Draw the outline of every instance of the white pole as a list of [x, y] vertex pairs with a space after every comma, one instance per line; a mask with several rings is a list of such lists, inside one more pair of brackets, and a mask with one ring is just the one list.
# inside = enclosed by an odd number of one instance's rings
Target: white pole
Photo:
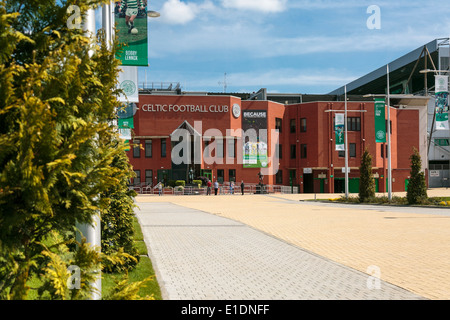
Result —
[[[101, 233], [100, 218], [99, 214], [95, 214], [93, 218], [93, 224], [76, 224], [81, 234], [76, 235], [80, 242], [81, 235], [86, 238], [86, 242], [99, 251], [101, 250]], [[82, 29], [86, 32], [86, 35], [92, 39], [95, 37], [96, 32], [95, 17], [95, 13], [94, 9], [89, 9], [86, 14], [85, 22]], [[101, 270], [96, 270], [97, 276], [95, 281], [92, 285], [92, 293], [91, 300], [101, 300]], [[91, 50], [88, 54], [92, 55], [93, 51]]]
[[390, 132], [391, 128], [390, 123], [390, 90], [389, 69], [389, 65], [387, 65], [387, 121], [388, 153], [388, 199], [392, 201], [392, 178], [391, 157], [391, 136]]
[[344, 122], [345, 142], [345, 195], [347, 199], [349, 195], [349, 184], [348, 165], [348, 140], [347, 129], [348, 131], [347, 124], [347, 89], [345, 85], [345, 103]]
[[111, 34], [112, 32], [111, 17], [111, 4], [105, 4], [102, 8], [102, 28], [104, 29], [107, 48], [110, 49], [112, 36], [111, 38]]

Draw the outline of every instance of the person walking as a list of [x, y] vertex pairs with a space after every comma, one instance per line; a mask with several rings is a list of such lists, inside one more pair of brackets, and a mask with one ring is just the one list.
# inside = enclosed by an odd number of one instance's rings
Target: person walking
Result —
[[211, 187], [212, 185], [210, 180], [208, 178], [207, 185], [207, 195], [210, 195], [211, 193]]
[[233, 180], [230, 185], [230, 194], [234, 194], [234, 188], [235, 186]]
[[159, 195], [160, 197], [162, 194], [162, 184], [163, 183], [159, 182], [156, 187], [157, 189], [158, 187]]
[[217, 179], [214, 183], [214, 187], [215, 195], [217, 195], [219, 186]]
[[244, 183], [242, 179], [241, 184], [241, 192], [243, 196], [244, 194]]

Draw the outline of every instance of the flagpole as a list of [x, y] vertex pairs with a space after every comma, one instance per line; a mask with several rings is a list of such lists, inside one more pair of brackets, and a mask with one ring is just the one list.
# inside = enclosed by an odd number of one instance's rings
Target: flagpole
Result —
[[345, 140], [345, 197], [348, 198], [349, 194], [349, 185], [348, 166], [348, 148], [347, 121], [347, 90], [346, 86], [344, 87], [345, 93], [344, 97], [345, 101], [344, 124]]
[[392, 201], [392, 178], [391, 157], [391, 136], [390, 131], [391, 133], [390, 116], [390, 87], [389, 68], [389, 64], [387, 64], [387, 121], [388, 151], [388, 199]]

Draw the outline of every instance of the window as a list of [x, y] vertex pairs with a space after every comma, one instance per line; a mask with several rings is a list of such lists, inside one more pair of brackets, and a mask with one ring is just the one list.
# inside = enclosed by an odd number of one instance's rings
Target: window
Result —
[[133, 149], [133, 157], [136, 158], [140, 158], [140, 140], [134, 140], [133, 143], [134, 144]]
[[296, 131], [296, 121], [295, 119], [291, 119], [290, 122], [290, 133], [295, 133]]
[[307, 130], [307, 119], [305, 118], [301, 118], [300, 121], [300, 132], [306, 132]]
[[218, 169], [217, 172], [217, 180], [219, 183], [223, 183], [224, 181], [224, 170], [222, 169]]
[[361, 131], [361, 126], [360, 117], [347, 117], [347, 130], [350, 131]]
[[[392, 134], [392, 121], [391, 120], [389, 121], [390, 127], [390, 134]], [[387, 131], [387, 120], [385, 120], [386, 131], [385, 129], [386, 133]]]
[[278, 144], [278, 158], [281, 159], [282, 159], [282, 144]]
[[350, 143], [349, 146], [349, 156], [352, 157], [356, 157], [356, 143]]
[[232, 181], [236, 182], [236, 170], [234, 169], [229, 169], [229, 179], [230, 183]]
[[429, 162], [429, 170], [448, 170], [449, 168], [449, 163], [447, 160], [443, 161], [437, 160], [433, 160]]
[[135, 175], [136, 175], [134, 179], [133, 180], [133, 185], [137, 186], [140, 185], [141, 176], [140, 173], [141, 173], [140, 170], [134, 170]]
[[218, 138], [216, 136], [215, 140], [216, 144], [216, 157], [219, 159], [223, 159], [224, 155], [224, 139]]
[[232, 158], [234, 158], [236, 154], [236, 140], [233, 136], [232, 138], [228, 138], [226, 139], [227, 147], [227, 157]]
[[381, 147], [381, 156], [382, 158], [386, 157], [387, 159], [388, 155], [388, 145], [381, 144], [380, 149]]
[[145, 140], [145, 157], [147, 158], [151, 158], [152, 156], [152, 140]]
[[278, 170], [276, 174], [276, 184], [282, 184], [283, 182], [282, 170]]
[[275, 118], [275, 129], [279, 130], [279, 133], [283, 132], [282, 131], [282, 119], [280, 118]]
[[162, 139], [161, 142], [161, 157], [164, 158], [166, 157], [166, 139]]
[[[356, 157], [356, 144], [354, 143], [350, 143], [349, 146], [349, 157]], [[341, 157], [345, 157], [345, 151], [339, 151], [339, 152], [338, 156]]]
[[302, 144], [301, 147], [301, 158], [307, 158], [307, 144]]
[[296, 157], [296, 145], [291, 145], [290, 150], [290, 157], [291, 159], [295, 159]]
[[152, 186], [153, 184], [153, 171], [151, 170], [145, 170], [145, 184], [148, 185]]

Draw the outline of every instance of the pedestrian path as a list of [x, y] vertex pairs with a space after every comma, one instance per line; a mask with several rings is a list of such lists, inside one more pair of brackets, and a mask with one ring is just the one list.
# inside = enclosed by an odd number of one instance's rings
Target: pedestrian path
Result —
[[421, 299], [423, 298], [399, 287], [378, 279], [375, 274], [371, 276], [290, 244], [239, 222], [202, 211], [167, 202], [143, 202], [138, 204], [139, 208], [135, 210], [142, 229], [163, 295], [163, 299], [170, 300], [300, 300], [311, 299], [392, 300]]

